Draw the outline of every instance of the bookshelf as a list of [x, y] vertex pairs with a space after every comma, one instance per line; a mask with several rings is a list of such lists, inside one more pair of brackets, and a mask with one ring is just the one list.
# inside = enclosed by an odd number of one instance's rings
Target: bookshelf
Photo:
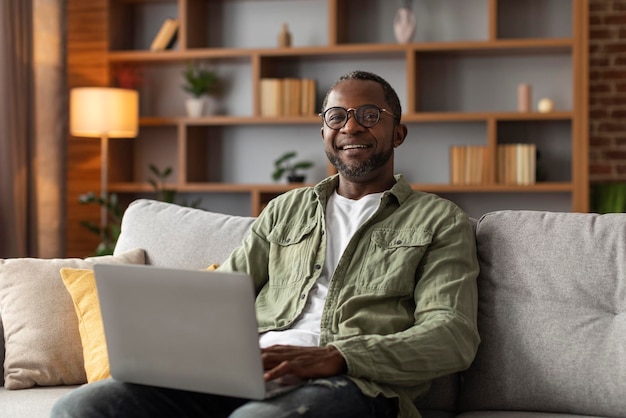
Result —
[[[414, 7], [418, 22], [414, 42], [398, 45], [393, 38], [392, 23], [397, 4], [383, 0], [236, 0], [110, 0], [102, 13], [109, 18], [102, 29], [109, 44], [104, 56], [109, 74], [119, 65], [134, 66], [145, 76], [140, 88], [140, 134], [138, 139], [111, 141], [110, 189], [133, 199], [150, 193], [148, 164], [174, 167], [170, 186], [183, 194], [200, 195], [207, 199], [206, 209], [255, 216], [271, 198], [295, 186], [271, 183], [272, 161], [286, 150], [297, 149], [299, 157], [315, 161], [317, 166], [307, 174], [311, 184], [331, 173], [319, 141], [320, 118], [315, 115], [262, 116], [260, 91], [263, 78], [315, 79], [316, 112], [328, 87], [340, 75], [355, 68], [373, 71], [390, 81], [399, 93], [409, 134], [396, 156], [396, 171], [405, 174], [414, 188], [442, 195], [460, 204], [472, 217], [496, 209], [537, 209], [588, 212], [587, 61], [588, 0], [440, 0], [436, 2], [415, 0]], [[190, 59], [209, 63], [223, 80], [219, 114], [192, 119], [184, 116], [184, 93], [180, 88], [181, 71]], [[502, 184], [497, 179], [498, 145], [531, 142], [536, 145], [545, 176], [533, 184]], [[451, 146], [485, 146], [484, 163], [489, 167], [481, 184], [453, 184], [450, 171]], [[152, 38], [167, 17], [180, 21], [175, 48], [157, 52], [149, 51]], [[531, 112], [517, 112], [517, 84], [526, 82], [532, 86]], [[288, 22], [292, 37], [292, 47], [276, 47], [282, 24]], [[541, 114], [535, 108], [540, 97], [549, 97], [555, 102], [555, 111]]]

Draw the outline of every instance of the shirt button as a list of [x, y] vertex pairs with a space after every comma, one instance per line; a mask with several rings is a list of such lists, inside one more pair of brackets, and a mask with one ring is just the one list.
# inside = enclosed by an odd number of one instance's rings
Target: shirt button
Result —
[[396, 245], [398, 245], [402, 244], [402, 240], [397, 240], [396, 243]]
[[306, 294], [302, 293], [304, 294], [301, 294], [300, 299], [302, 300], [306, 299]]
[[288, 238], [284, 241], [287, 243], [288, 243], [292, 240], [289, 238]]
[[317, 270], [321, 269], [321, 265], [317, 264], [313, 267]]

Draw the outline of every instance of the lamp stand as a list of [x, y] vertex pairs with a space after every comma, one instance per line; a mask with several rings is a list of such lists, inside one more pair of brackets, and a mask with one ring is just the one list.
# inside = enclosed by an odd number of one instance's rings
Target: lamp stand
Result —
[[101, 241], [104, 243], [107, 237], [108, 213], [108, 193], [107, 189], [108, 169], [108, 135], [104, 134], [101, 137], [101, 198], [103, 203], [101, 206]]

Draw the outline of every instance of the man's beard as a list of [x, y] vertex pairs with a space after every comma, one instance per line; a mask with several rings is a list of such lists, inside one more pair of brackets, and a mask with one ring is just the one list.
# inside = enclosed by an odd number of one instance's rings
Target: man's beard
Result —
[[362, 163], [347, 164], [339, 158], [339, 156], [326, 151], [326, 154], [328, 159], [338, 172], [347, 177], [359, 177], [368, 173], [379, 167], [385, 165], [393, 155], [393, 147], [389, 147], [389, 150], [384, 150], [371, 156], [371, 157]]

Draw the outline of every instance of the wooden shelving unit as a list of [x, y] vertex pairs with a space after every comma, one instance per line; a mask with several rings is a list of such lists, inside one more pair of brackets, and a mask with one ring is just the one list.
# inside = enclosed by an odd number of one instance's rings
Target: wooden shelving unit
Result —
[[[477, 19], [488, 22], [476, 39], [422, 40], [407, 44], [396, 44], [386, 35], [374, 43], [361, 27], [362, 18], [377, 22], [379, 12], [393, 7], [385, 0], [371, 2], [378, 10], [359, 9], [364, 16], [353, 17], [358, 2], [349, 0], [309, 0], [279, 4], [296, 4], [282, 16], [283, 7], [276, 8], [276, 2], [267, 3], [278, 20], [298, 20], [293, 7], [325, 9], [326, 24], [317, 21], [321, 42], [276, 49], [261, 41], [258, 46], [230, 45], [237, 41], [228, 39], [224, 9], [243, 10], [247, 4], [264, 2], [218, 0], [109, 0], [109, 51], [105, 59], [111, 72], [118, 65], [131, 65], [149, 73], [172, 90], [179, 80], [170, 80], [190, 60], [203, 61], [236, 74], [229, 80], [230, 86], [244, 86], [226, 114], [192, 119], [157, 105], [165, 101], [162, 95], [149, 103], [159, 109], [142, 111], [140, 139], [111, 145], [110, 190], [131, 195], [151, 192], [142, 165], [148, 157], [136, 155], [160, 153], [156, 144], [170, 143], [158, 157], [176, 168], [177, 176], [169, 186], [181, 193], [220, 193], [249, 195], [251, 214], [256, 216], [269, 199], [295, 186], [270, 183], [268, 174], [260, 172], [253, 180], [237, 181], [237, 175], [223, 173], [223, 168], [230, 163], [222, 157], [225, 149], [240, 141], [247, 143], [268, 141], [274, 137], [285, 138], [285, 148], [290, 147], [294, 129], [306, 129], [315, 139], [321, 122], [318, 116], [268, 118], [260, 116], [260, 79], [267, 77], [318, 77], [317, 95], [319, 107], [330, 80], [340, 75], [336, 69], [364, 63], [380, 67], [389, 63], [392, 84], [398, 88], [404, 107], [403, 122], [419, 133], [406, 140], [434, 148], [433, 154], [404, 156], [415, 160], [416, 167], [425, 159], [439, 159], [440, 173], [433, 181], [424, 182], [419, 170], [407, 175], [414, 188], [447, 196], [479, 194], [481, 199], [500, 194], [510, 196], [522, 208], [527, 194], [537, 194], [548, 202], [543, 209], [563, 210], [562, 206], [550, 207], [550, 195], [566, 196], [571, 211], [588, 212], [587, 63], [586, 35], [588, 2], [584, 0], [481, 0], [475, 0]], [[493, 174], [482, 185], [452, 186], [447, 179], [448, 163], [442, 156], [451, 137], [463, 144], [454, 127], [479, 132], [478, 140], [489, 148], [490, 172], [495, 174], [497, 145], [517, 138], [513, 133], [528, 128], [541, 139], [538, 148], [545, 154], [548, 175], [545, 181], [525, 186], [498, 184]], [[170, 12], [181, 20], [176, 50], [150, 52], [134, 30], [139, 17], [158, 26], [164, 14]], [[516, 111], [513, 78], [520, 80], [527, 75], [547, 92], [556, 94], [560, 101], [556, 111], [545, 113]], [[516, 15], [521, 19], [538, 13], [539, 28], [524, 20], [521, 26], [509, 16]], [[435, 133], [432, 137], [420, 137], [420, 129], [429, 124]], [[143, 85], [139, 93], [149, 97], [157, 89]], [[441, 15], [453, 7], [451, 1], [441, 1]], [[463, 90], [472, 90], [476, 100], [464, 94]], [[268, 149], [265, 159], [271, 160], [274, 151]], [[493, 86], [489, 77], [481, 68], [493, 73]], [[450, 85], [456, 91], [442, 93]], [[326, 167], [322, 174], [332, 173], [332, 168]], [[334, 75], [326, 75], [325, 64]], [[473, 85], [485, 83], [481, 90]], [[249, 132], [261, 131], [258, 137]]]

